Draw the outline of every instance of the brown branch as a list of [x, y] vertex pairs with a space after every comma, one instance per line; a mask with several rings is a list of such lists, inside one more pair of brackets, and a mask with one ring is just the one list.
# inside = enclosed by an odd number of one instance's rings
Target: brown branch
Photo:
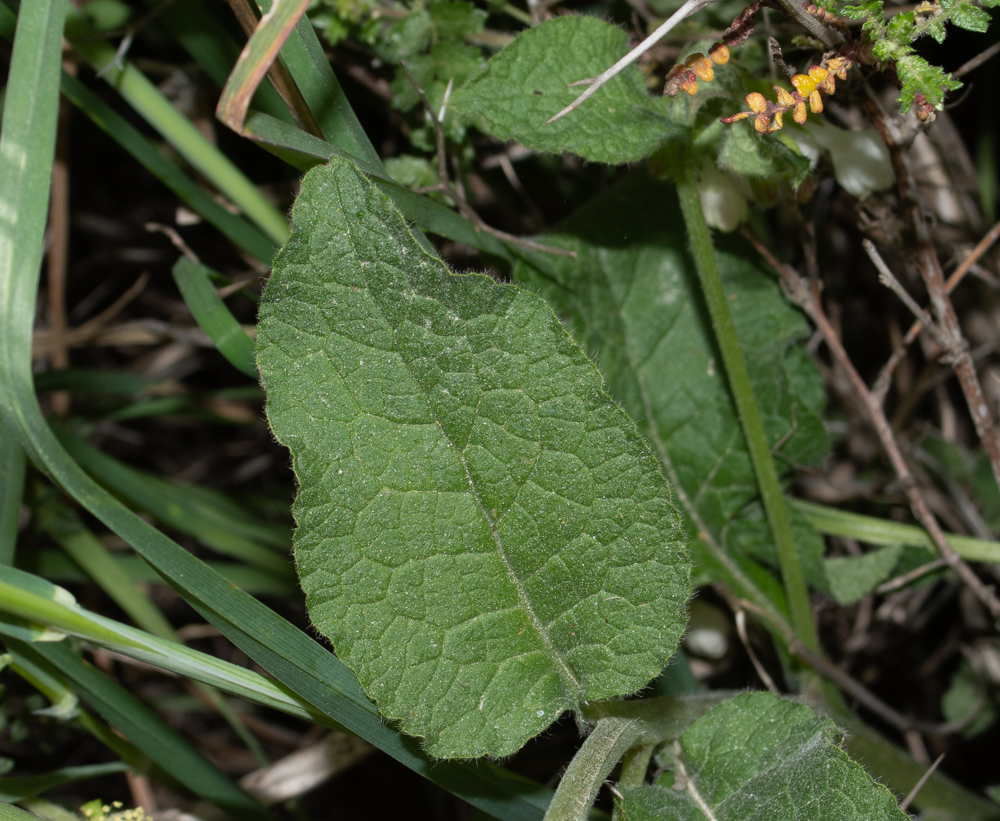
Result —
[[819, 294], [818, 282], [811, 285], [789, 266], [779, 262], [755, 237], [751, 239], [757, 249], [780, 275], [783, 287], [789, 298], [803, 309], [816, 325], [835, 360], [848, 379], [854, 393], [864, 408], [903, 489], [916, 519], [928, 532], [941, 558], [973, 592], [995, 618], [1000, 620], [1000, 603], [991, 587], [986, 585], [948, 543], [946, 536], [929, 507], [908, 464], [905, 459], [880, 403], [876, 401], [854, 366], [823, 309]]
[[795, 634], [770, 619], [766, 613], [751, 602], [740, 600], [734, 605], [753, 612], [773, 625], [787, 640], [790, 653], [806, 662], [821, 675], [831, 681], [842, 691], [875, 713], [882, 719], [902, 732], [915, 730], [920, 732], [943, 735], [960, 731], [974, 721], [985, 701], [981, 695], [978, 706], [961, 719], [942, 723], [932, 723], [909, 718], [888, 705], [846, 672], [820, 654], [804, 646]]
[[[68, 268], [70, 215], [69, 190], [70, 182], [69, 161], [69, 123], [70, 109], [66, 100], [61, 100], [59, 109], [56, 148], [52, 172], [48, 233], [49, 246], [47, 264], [47, 291], [48, 313], [51, 343], [51, 368], [64, 369], [69, 367], [69, 358], [67, 338], [66, 293], [66, 277]], [[51, 398], [53, 413], [66, 417], [70, 411], [70, 395], [68, 391], [54, 391]], [[75, 75], [75, 65], [64, 60], [64, 69]]]
[[[880, 403], [883, 402], [891, 383], [891, 378], [895, 369], [905, 356], [908, 347], [918, 336], [922, 326], [921, 321], [915, 321], [909, 329], [902, 342], [895, 348], [886, 364], [880, 372], [873, 386], [872, 393]], [[948, 279], [946, 283], [947, 292], [951, 293], [986, 252], [1000, 237], [1000, 222], [998, 222], [980, 241], [959, 267]], [[924, 311], [922, 315], [928, 322], [931, 318], [930, 311]]]
[[433, 186], [424, 187], [421, 192], [437, 191], [444, 194], [455, 202], [460, 214], [472, 223], [477, 228], [499, 239], [528, 249], [551, 254], [576, 258], [577, 252], [546, 245], [505, 232], [488, 225], [468, 203], [464, 193], [451, 183], [448, 171], [445, 138], [441, 120], [436, 116], [424, 89], [417, 83], [405, 63], [401, 62], [400, 65], [421, 101], [432, 123], [435, 135], [439, 182]]
[[1000, 41], [986, 49], [978, 55], [968, 61], [951, 73], [952, 78], [956, 79], [974, 70], [1000, 52]]
[[951, 365], [958, 379], [977, 433], [988, 457], [996, 483], [1000, 488], [1000, 438], [989, 411], [968, 345], [949, 297], [941, 265], [932, 242], [907, 159], [891, 132], [885, 115], [871, 96], [865, 93], [861, 100], [862, 107], [889, 151], [902, 205], [912, 237], [911, 251], [914, 261], [927, 289], [936, 323], [947, 344], [942, 360]]

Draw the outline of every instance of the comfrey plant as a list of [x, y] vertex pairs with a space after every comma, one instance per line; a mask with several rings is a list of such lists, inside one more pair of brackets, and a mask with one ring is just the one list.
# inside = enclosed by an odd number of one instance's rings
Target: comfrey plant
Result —
[[[944, 534], [882, 409], [893, 367], [870, 390], [851, 362], [823, 304], [819, 266], [803, 278], [762, 242], [712, 234], [705, 189], [764, 200], [807, 195], [820, 146], [858, 197], [894, 182], [933, 310], [913, 309], [958, 380], [982, 446], [976, 474], [1000, 479], [1000, 444], [971, 354], [959, 328], [905, 157], [885, 116], [853, 76], [880, 74], [899, 87], [902, 114], [928, 126], [957, 83], [913, 52], [919, 36], [944, 37], [946, 23], [981, 30], [988, 14], [972, 2], [927, 5], [885, 21], [881, 2], [855, 6], [776, 4], [801, 30], [810, 57], [784, 81], [759, 77], [786, 66], [780, 47], [755, 46], [759, 2], [745, 8], [725, 32], [686, 45], [678, 64], [649, 82], [634, 63], [679, 22], [708, 2], [690, 0], [630, 53], [623, 29], [588, 14], [544, 18], [545, 3], [513, 10], [528, 25], [487, 60], [488, 15], [511, 9], [449, 0], [392, 9], [338, 1], [314, 10], [333, 39], [353, 36], [393, 70], [382, 98], [418, 119], [409, 131], [416, 154], [383, 165], [333, 75], [300, 1], [269, 4], [227, 84], [218, 111], [226, 123], [306, 172], [288, 226], [249, 184], [222, 189], [244, 196], [269, 234], [236, 219], [192, 183], [175, 185], [247, 252], [273, 262], [253, 343], [221, 302], [206, 267], [185, 257], [173, 270], [184, 299], [227, 359], [265, 387], [267, 422], [291, 455], [296, 478], [294, 558], [312, 625], [333, 644], [333, 653], [126, 508], [139, 483], [68, 434], [57, 440], [34, 401], [30, 326], [51, 162], [25, 147], [54, 145], [65, 2], [23, 4], [8, 93], [0, 152], [0, 182], [25, 230], [0, 230], [0, 375], [2, 424], [62, 489], [124, 539], [209, 622], [273, 677], [219, 661], [174, 642], [170, 625], [138, 630], [86, 611], [68, 592], [31, 573], [0, 564], [1, 663], [38, 685], [62, 717], [77, 716], [76, 689], [106, 719], [143, 740], [141, 752], [120, 746], [129, 761], [188, 776], [192, 790], [237, 818], [267, 818], [269, 811], [184, 745], [131, 694], [82, 661], [71, 635], [303, 719], [356, 735], [495, 818], [577, 821], [601, 816], [594, 803], [607, 783], [614, 818], [626, 821], [793, 819], [904, 819], [911, 803], [934, 818], [991, 819], [1000, 807], [926, 770], [857, 718], [850, 706], [860, 703], [900, 733], [968, 728], [979, 706], [940, 726], [902, 715], [827, 658], [817, 634], [812, 595], [834, 607], [947, 570], [980, 610], [1000, 620], [1000, 600], [966, 560], [1000, 563], [995, 542]], [[491, 228], [472, 209], [460, 180], [474, 129], [541, 154], [573, 154], [594, 166], [637, 164], [540, 236], [525, 239]], [[790, 495], [796, 470], [818, 470], [830, 453], [824, 378], [805, 342], [823, 343], [877, 438], [920, 529], [803, 502]], [[681, 648], [693, 591], [710, 588], [731, 607], [742, 636], [749, 618], [772, 643], [787, 694], [757, 665], [771, 692], [702, 691]], [[553, 792], [498, 764], [566, 718], [584, 739]], [[858, 103], [882, 141], [837, 151], [833, 124], [815, 125], [834, 98]], [[110, 79], [141, 104], [157, 97], [122, 57], [81, 35], [77, 48], [103, 57]], [[452, 272], [427, 234], [476, 248], [501, 275]], [[286, 63], [273, 74], [294, 117], [249, 110], [256, 86], [279, 51]], [[155, 484], [150, 513], [186, 533], [175, 488]], [[823, 534], [866, 540], [881, 549], [850, 557], [825, 557]], [[40, 526], [71, 542], [85, 526], [39, 504]], [[865, 148], [869, 167], [888, 163], [895, 177], [861, 180], [846, 167]], [[118, 738], [83, 713], [96, 735], [114, 746]], [[65, 76], [65, 87], [110, 119]], [[262, 550], [274, 575], [289, 569]], [[983, 532], [1000, 522], [984, 506]], [[88, 459], [100, 486], [73, 459]]]

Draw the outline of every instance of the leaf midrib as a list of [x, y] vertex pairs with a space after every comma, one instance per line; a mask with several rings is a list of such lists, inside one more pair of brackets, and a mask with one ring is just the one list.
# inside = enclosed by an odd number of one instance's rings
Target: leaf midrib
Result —
[[[442, 435], [452, 444], [451, 450], [457, 455], [470, 486], [472, 495], [483, 517], [490, 527], [490, 531], [498, 552], [523, 608], [528, 614], [536, 630], [549, 654], [566, 689], [576, 704], [582, 693], [582, 685], [552, 640], [533, 607], [523, 584], [511, 565], [506, 553], [495, 522], [483, 502], [467, 462], [464, 449], [459, 448], [435, 414], [429, 397], [407, 361], [400, 353], [395, 343], [397, 329], [387, 318], [378, 302], [372, 298], [372, 304], [387, 327], [393, 329], [394, 347], [393, 352], [410, 375], [424, 399], [431, 414], [439, 424]], [[351, 243], [352, 251], [358, 269], [365, 281], [366, 290], [372, 293], [365, 268], [360, 263], [361, 258], [354, 239], [351, 221], [345, 218], [346, 234]], [[432, 256], [412, 238], [412, 234], [404, 221], [404, 226], [409, 234], [414, 247], [433, 264], [442, 268], [447, 276], [454, 276], [440, 260]], [[346, 214], [344, 197], [342, 193], [339, 179], [335, 174], [334, 181], [341, 206], [341, 213]], [[404, 271], [411, 286], [413, 279]], [[395, 208], [387, 202], [393, 213]], [[413, 292], [420, 293], [415, 287]]]

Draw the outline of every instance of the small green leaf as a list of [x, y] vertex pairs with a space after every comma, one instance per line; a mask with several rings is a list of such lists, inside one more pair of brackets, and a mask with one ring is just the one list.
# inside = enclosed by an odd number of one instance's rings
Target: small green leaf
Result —
[[[954, 674], [941, 702], [942, 713], [947, 721], [960, 721], [975, 713], [979, 713], [961, 732], [964, 737], [971, 738], [983, 732], [991, 726], [997, 717], [996, 702], [990, 699], [983, 682], [978, 677], [967, 659], [963, 659]], [[985, 652], [994, 654], [993, 664], [1000, 661], [995, 649], [985, 649]]]
[[908, 54], [897, 60], [897, 70], [903, 85], [899, 100], [903, 111], [908, 111], [917, 93], [924, 93], [929, 103], [939, 110], [943, 105], [944, 97], [947, 92], [961, 87], [962, 83], [955, 80], [941, 68], [931, 65], [923, 58], [915, 54]]
[[946, 38], [946, 30], [943, 22], [938, 19], [928, 21], [926, 33], [939, 43], [943, 43]]
[[385, 60], [396, 62], [410, 58], [427, 48], [431, 41], [432, 31], [432, 22], [430, 12], [426, 10], [415, 11], [400, 21], [394, 23], [388, 27], [376, 47], [378, 54]]
[[423, 736], [432, 755], [447, 757], [509, 754], [583, 701], [634, 693], [660, 671], [674, 651], [685, 622], [689, 565], [670, 494], [654, 456], [624, 412], [605, 394], [601, 376], [539, 296], [479, 275], [454, 276], [415, 241], [399, 212], [351, 163], [336, 159], [306, 175], [293, 212], [293, 237], [279, 255], [261, 307], [257, 359], [268, 391], [267, 411], [276, 437], [291, 449], [300, 488], [296, 503], [295, 555], [313, 623], [328, 637], [382, 711], [412, 734]]
[[987, 31], [991, 20], [990, 14], [970, 3], [964, 3], [956, 8], [952, 13], [950, 17], [950, 22], [959, 27], [970, 31], [983, 33]]
[[516, 140], [530, 148], [551, 153], [572, 152], [590, 160], [615, 164], [629, 162], [646, 156], [681, 128], [668, 117], [663, 100], [648, 96], [639, 69], [630, 67], [604, 86], [578, 110], [546, 126], [546, 121], [572, 102], [586, 87], [569, 85], [596, 76], [616, 62], [627, 50], [627, 34], [617, 27], [590, 16], [566, 16], [546, 21], [524, 32], [488, 62], [484, 70], [461, 87], [452, 99], [452, 105], [485, 131], [503, 140]]
[[824, 560], [826, 577], [829, 581], [830, 591], [839, 604], [845, 605], [855, 602], [872, 591], [890, 576], [903, 553], [903, 545], [891, 545], [853, 557], [837, 557]]
[[753, 178], [772, 179], [777, 176], [787, 176], [795, 188], [803, 182], [810, 170], [810, 161], [791, 145], [779, 138], [767, 137], [756, 132], [748, 121], [735, 123], [726, 129], [719, 149], [718, 160], [719, 166], [735, 174]]
[[867, 0], [859, 4], [844, 6], [841, 10], [841, 15], [851, 19], [864, 19], [870, 17], [883, 17], [883, 4], [882, 0]]
[[907, 819], [886, 787], [877, 783], [838, 746], [840, 734], [833, 722], [808, 708], [767, 693], [745, 693], [722, 703], [692, 725], [673, 747], [675, 759], [665, 781], [673, 786], [646, 786], [622, 789], [622, 815], [630, 821], [749, 821], [756, 818], [771, 821], [808, 821], [824, 819], [831, 821], [903, 821]]

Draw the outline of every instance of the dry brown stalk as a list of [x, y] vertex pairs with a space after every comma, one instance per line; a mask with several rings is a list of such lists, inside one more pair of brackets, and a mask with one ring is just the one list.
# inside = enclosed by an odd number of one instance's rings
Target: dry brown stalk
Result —
[[977, 375], [974, 362], [949, 296], [941, 265], [932, 241], [905, 153], [894, 138], [885, 115], [872, 97], [866, 94], [862, 96], [862, 108], [888, 149], [897, 181], [897, 188], [913, 241], [912, 257], [927, 289], [937, 326], [947, 345], [941, 360], [952, 366], [961, 387], [976, 431], [988, 457], [996, 483], [1000, 488], [1000, 440]]
[[793, 269], [777, 260], [766, 247], [754, 239], [753, 243], [757, 249], [780, 275], [783, 287], [789, 298], [803, 309], [816, 325], [841, 371], [847, 378], [854, 394], [864, 408], [910, 504], [914, 516], [927, 531], [935, 545], [941, 558], [973, 592], [994, 618], [1000, 620], [1000, 603], [992, 587], [985, 585], [968, 564], [954, 551], [926, 501], [915, 477], [907, 462], [881, 405], [874, 397], [855, 368], [822, 306], [818, 283], [810, 284]]

